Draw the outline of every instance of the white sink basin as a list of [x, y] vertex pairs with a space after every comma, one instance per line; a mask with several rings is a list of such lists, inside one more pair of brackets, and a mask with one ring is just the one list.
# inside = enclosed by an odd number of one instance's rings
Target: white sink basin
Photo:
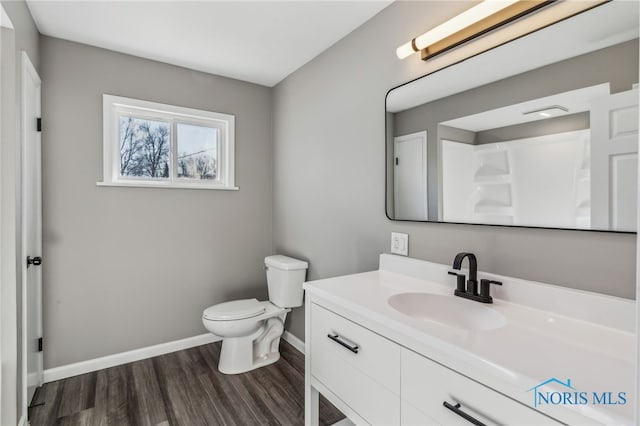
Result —
[[458, 297], [424, 293], [401, 293], [391, 296], [388, 300], [389, 305], [396, 310], [413, 318], [442, 324], [458, 328], [472, 330], [491, 330], [503, 327], [506, 323], [505, 317], [500, 313], [478, 302], [468, 300]]

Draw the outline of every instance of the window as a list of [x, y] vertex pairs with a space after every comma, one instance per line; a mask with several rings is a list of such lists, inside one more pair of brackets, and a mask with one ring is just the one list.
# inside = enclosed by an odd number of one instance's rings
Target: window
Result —
[[108, 186], [142, 186], [180, 188], [198, 188], [236, 190], [234, 183], [234, 127], [235, 117], [231, 115], [192, 109], [103, 94], [103, 129], [104, 181], [97, 184]]

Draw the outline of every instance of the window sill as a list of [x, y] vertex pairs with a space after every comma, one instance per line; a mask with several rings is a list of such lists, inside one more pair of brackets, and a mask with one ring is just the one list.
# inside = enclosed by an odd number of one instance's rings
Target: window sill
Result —
[[142, 182], [96, 182], [96, 186], [101, 187], [121, 187], [144, 188], [171, 189], [179, 189], [214, 190], [237, 191], [240, 187], [231, 187], [216, 185], [177, 183], [168, 184], [164, 183]]

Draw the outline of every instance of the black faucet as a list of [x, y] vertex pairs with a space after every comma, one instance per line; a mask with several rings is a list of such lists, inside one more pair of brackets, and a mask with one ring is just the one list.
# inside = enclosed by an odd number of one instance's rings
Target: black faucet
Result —
[[476, 257], [473, 253], [463, 252], [457, 254], [452, 265], [454, 270], [460, 271], [464, 258], [468, 258], [469, 264], [469, 278], [466, 282], [465, 287], [465, 275], [461, 273], [449, 270], [448, 274], [457, 276], [457, 287], [453, 295], [484, 303], [493, 303], [493, 299], [490, 295], [490, 284], [501, 285], [503, 284], [497, 281], [485, 279], [481, 279], [480, 284], [480, 293], [478, 293], [477, 266], [477, 261]]

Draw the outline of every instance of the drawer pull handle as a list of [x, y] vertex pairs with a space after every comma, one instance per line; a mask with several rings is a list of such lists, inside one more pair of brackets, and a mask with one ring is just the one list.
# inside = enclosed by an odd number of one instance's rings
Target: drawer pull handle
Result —
[[476, 419], [470, 415], [466, 413], [461, 410], [461, 404], [457, 403], [454, 406], [446, 401], [443, 402], [444, 407], [445, 407], [464, 419], [473, 424], [477, 426], [486, 426], [485, 424]]
[[345, 339], [337, 334], [328, 334], [327, 337], [349, 350], [357, 354], [358, 352], [359, 346], [356, 344]]

